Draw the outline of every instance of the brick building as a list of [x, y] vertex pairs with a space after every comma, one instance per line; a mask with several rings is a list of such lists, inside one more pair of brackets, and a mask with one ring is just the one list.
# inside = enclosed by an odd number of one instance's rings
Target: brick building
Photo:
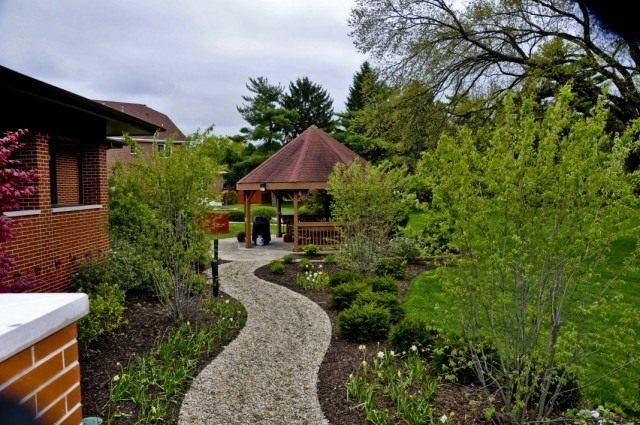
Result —
[[24, 138], [25, 146], [16, 153], [24, 167], [38, 170], [37, 193], [21, 201], [21, 210], [4, 213], [13, 219], [14, 240], [0, 245], [0, 249], [14, 258], [15, 263], [11, 271], [13, 277], [25, 276], [33, 283], [30, 292], [52, 292], [68, 290], [69, 274], [89, 255], [108, 249], [107, 212], [107, 151], [112, 143], [107, 138], [111, 136], [120, 136], [125, 132], [132, 135], [151, 135], [158, 129], [157, 125], [113, 109], [96, 102], [0, 66], [0, 97], [7, 106], [0, 116], [0, 132], [21, 128], [29, 130], [29, 136]]
[[[185, 140], [185, 135], [167, 115], [151, 108], [143, 104], [98, 100], [96, 102], [139, 119], [155, 124], [159, 128], [158, 132], [155, 136], [143, 135], [134, 136], [130, 134], [137, 144], [141, 152], [149, 152], [153, 149], [162, 149], [167, 140], [171, 139], [174, 143], [179, 144]], [[115, 146], [107, 151], [107, 168], [110, 173], [114, 165], [118, 162], [124, 164], [132, 162], [136, 155], [129, 145], [122, 145], [117, 147]], [[121, 134], [114, 138], [113, 140], [122, 141]]]

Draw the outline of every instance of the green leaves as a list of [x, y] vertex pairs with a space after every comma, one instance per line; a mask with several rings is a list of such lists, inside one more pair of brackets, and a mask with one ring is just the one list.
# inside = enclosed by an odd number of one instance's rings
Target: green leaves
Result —
[[[500, 382], [502, 401], [511, 421], [546, 417], [553, 408], [553, 395], [557, 390], [549, 379], [562, 365], [560, 359], [576, 361], [590, 336], [576, 334], [576, 327], [566, 328], [567, 323], [585, 320], [587, 311], [583, 306], [605, 301], [612, 309], [621, 304], [614, 299], [598, 299], [604, 294], [593, 277], [598, 265], [605, 260], [613, 241], [629, 230], [623, 227], [637, 205], [632, 183], [634, 175], [625, 173], [624, 162], [632, 145], [638, 124], [634, 122], [625, 134], [613, 140], [605, 132], [607, 114], [600, 103], [588, 118], [572, 110], [573, 93], [565, 86], [550, 104], [541, 107], [531, 98], [507, 98], [494, 126], [487, 132], [462, 129], [455, 136], [442, 138], [435, 152], [423, 158], [421, 171], [433, 185], [432, 212], [439, 214], [446, 210], [453, 230], [449, 237], [462, 256], [455, 260], [457, 266], [442, 273], [459, 303], [468, 307], [461, 310], [464, 329], [471, 345], [477, 337], [490, 335], [500, 354], [500, 368], [475, 364], [485, 380]], [[531, 386], [514, 381], [518, 375], [539, 383], [538, 391], [527, 391]], [[541, 359], [535, 369], [526, 359]], [[574, 345], [561, 344], [562, 340], [573, 341]], [[560, 351], [571, 349], [571, 355]]]

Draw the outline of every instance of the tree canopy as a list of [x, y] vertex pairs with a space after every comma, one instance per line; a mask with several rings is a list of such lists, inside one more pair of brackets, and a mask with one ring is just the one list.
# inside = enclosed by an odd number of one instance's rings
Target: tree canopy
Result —
[[[566, 74], [566, 66], [579, 65], [583, 72], [571, 79], [575, 82], [584, 77], [595, 79], [594, 86], [608, 88], [607, 97], [611, 112], [624, 121], [640, 115], [640, 91], [636, 83], [640, 67], [640, 44], [638, 38], [624, 34], [612, 34], [602, 28], [598, 20], [593, 19], [584, 0], [470, 0], [461, 4], [448, 0], [357, 0], [349, 22], [356, 45], [363, 52], [370, 54], [388, 77], [405, 81], [415, 79], [425, 82], [436, 95], [456, 99], [478, 92], [500, 94], [507, 89], [518, 87], [530, 76], [537, 73], [561, 81]], [[544, 61], [539, 60], [542, 48], [560, 39], [564, 48]]]

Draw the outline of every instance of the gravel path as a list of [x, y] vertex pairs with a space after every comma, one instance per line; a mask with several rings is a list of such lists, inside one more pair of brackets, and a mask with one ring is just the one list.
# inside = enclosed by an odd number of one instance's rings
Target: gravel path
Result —
[[233, 261], [220, 266], [221, 289], [241, 302], [246, 308], [248, 315], [246, 324], [236, 339], [231, 343], [198, 375], [185, 397], [180, 413], [179, 424], [225, 424], [328, 424], [320, 407], [316, 391], [318, 370], [330, 342], [331, 328], [329, 319], [322, 309], [305, 297], [279, 286], [258, 279], [253, 273], [255, 269], [291, 251], [284, 251], [285, 246], [276, 242], [267, 247], [259, 247], [249, 250], [243, 249], [233, 240], [222, 240], [220, 244], [220, 258]]

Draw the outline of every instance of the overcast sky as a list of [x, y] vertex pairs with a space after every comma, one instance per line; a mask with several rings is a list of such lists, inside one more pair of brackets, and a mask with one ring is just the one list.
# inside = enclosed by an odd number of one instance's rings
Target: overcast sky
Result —
[[264, 76], [274, 83], [287, 84], [298, 77], [307, 76], [327, 89], [334, 99], [334, 109], [341, 112], [352, 77], [365, 57], [358, 53], [348, 35], [347, 21], [352, 0], [192, 0], [166, 1], [132, 0], [0, 0], [0, 64], [88, 98], [142, 103], [167, 114], [187, 134], [215, 123], [216, 134], [235, 134], [245, 124], [236, 109], [246, 91], [245, 85], [250, 77]]

